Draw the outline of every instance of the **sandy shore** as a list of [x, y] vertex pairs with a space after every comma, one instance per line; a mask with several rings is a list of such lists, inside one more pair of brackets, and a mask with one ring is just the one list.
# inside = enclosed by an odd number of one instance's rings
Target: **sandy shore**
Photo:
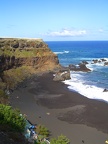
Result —
[[66, 135], [70, 140], [72, 144], [82, 144], [83, 139], [85, 144], [105, 144], [105, 140], [107, 140], [108, 138], [108, 104], [104, 102], [95, 100], [91, 100], [77, 93], [68, 90], [66, 86], [61, 82], [55, 82], [52, 80], [53, 76], [52, 74], [44, 74], [44, 75], [37, 77], [35, 77], [30, 80], [26, 83], [26, 87], [20, 88], [19, 88], [12, 93], [10, 98], [11, 106], [19, 108], [22, 113], [27, 115], [27, 118], [33, 123], [42, 124], [46, 126], [51, 131], [52, 135], [52, 137], [55, 137], [62, 134]]

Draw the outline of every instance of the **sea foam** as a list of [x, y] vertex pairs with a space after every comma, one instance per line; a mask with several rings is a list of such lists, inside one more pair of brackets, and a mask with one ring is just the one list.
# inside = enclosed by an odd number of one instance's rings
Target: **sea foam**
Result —
[[69, 53], [69, 51], [63, 51], [59, 52], [53, 52], [56, 54], [60, 54]]

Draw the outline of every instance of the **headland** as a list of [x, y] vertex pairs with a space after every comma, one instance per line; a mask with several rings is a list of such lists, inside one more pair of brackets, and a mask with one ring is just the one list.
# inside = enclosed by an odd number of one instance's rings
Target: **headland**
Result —
[[22, 114], [26, 114], [28, 120], [35, 124], [36, 123], [45, 125], [51, 132], [51, 137], [58, 136], [62, 134], [67, 136], [70, 140], [72, 144], [79, 143], [96, 144], [96, 143], [100, 144], [104, 143], [108, 136], [108, 104], [104, 102], [95, 100], [89, 99], [75, 92], [68, 90], [66, 85], [60, 81], [53, 81], [54, 75], [59, 70], [63, 70], [59, 63], [58, 57], [53, 53], [43, 41], [23, 39], [0, 39], [0, 68], [1, 72], [0, 87], [3, 90], [14, 91], [9, 94], [9, 101], [10, 105], [14, 108], [19, 108]]

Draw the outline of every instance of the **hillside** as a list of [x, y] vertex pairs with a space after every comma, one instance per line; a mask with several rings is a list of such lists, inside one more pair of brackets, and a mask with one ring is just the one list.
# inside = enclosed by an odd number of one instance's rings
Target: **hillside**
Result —
[[33, 66], [31, 67], [35, 69], [39, 69], [41, 68], [46, 70], [51, 70], [57, 66], [59, 62], [58, 61], [57, 55], [56, 55], [49, 49], [47, 44], [40, 39], [15, 39], [11, 38], [7, 39], [2, 39], [1, 37], [0, 42], [0, 70], [2, 71], [22, 66]]
[[0, 89], [13, 89], [21, 82], [33, 74], [40, 73], [48, 71], [52, 71], [57, 68], [60, 67], [57, 55], [55, 54], [49, 49], [47, 44], [41, 39], [28, 39], [10, 38], [0, 38], [0, 79]]

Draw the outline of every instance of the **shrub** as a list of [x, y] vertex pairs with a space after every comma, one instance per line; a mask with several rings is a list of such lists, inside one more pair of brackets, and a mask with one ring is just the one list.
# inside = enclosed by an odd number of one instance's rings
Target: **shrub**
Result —
[[69, 139], [65, 136], [64, 135], [60, 135], [60, 136], [57, 137], [59, 138], [52, 138], [50, 142], [50, 144], [69, 144], [70, 143]]
[[42, 125], [38, 125], [36, 129], [36, 132], [40, 135], [41, 135], [46, 138], [47, 137], [49, 136], [49, 131], [46, 127]]
[[0, 103], [5, 104], [9, 103], [8, 102], [8, 97], [5, 92], [1, 89], [0, 90]]
[[2, 98], [8, 98], [8, 97], [3, 90], [0, 89], [0, 98], [4, 97]]
[[6, 125], [10, 126], [13, 130], [20, 132], [23, 132], [26, 124], [25, 120], [23, 116], [21, 116], [19, 111], [15, 109], [12, 109], [12, 107], [7, 105], [0, 104], [0, 125]]
[[24, 66], [14, 69], [12, 69], [5, 71], [4, 71], [3, 75], [4, 73], [3, 78], [6, 84], [8, 89], [14, 89], [19, 83], [23, 82], [23, 80], [30, 77], [30, 69], [29, 71], [28, 67]]

